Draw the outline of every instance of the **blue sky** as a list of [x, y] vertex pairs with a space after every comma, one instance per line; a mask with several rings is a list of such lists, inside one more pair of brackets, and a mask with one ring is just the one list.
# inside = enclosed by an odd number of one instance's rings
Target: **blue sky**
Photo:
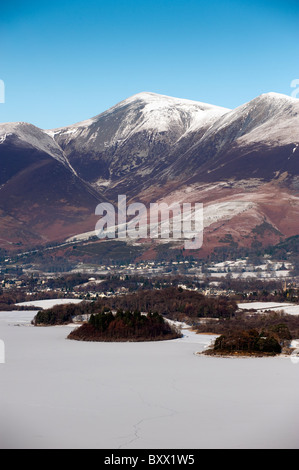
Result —
[[273, 91], [290, 95], [292, 91], [290, 84], [293, 79], [299, 78], [299, 0], [204, 1], [198, 0], [119, 0], [25, 1], [11, 0], [0, 7], [0, 77], [5, 83], [5, 103], [0, 104], [0, 122], [15, 121], [26, 121], [46, 129], [68, 125], [96, 115], [125, 98], [142, 91], [149, 91], [234, 108], [265, 92]]

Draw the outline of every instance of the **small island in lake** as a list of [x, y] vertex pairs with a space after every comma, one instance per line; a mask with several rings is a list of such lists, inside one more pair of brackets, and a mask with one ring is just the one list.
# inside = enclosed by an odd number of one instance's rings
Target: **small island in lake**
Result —
[[215, 356], [253, 356], [257, 357], [264, 356], [273, 356], [281, 354], [284, 345], [288, 344], [291, 337], [289, 330], [285, 324], [278, 324], [267, 330], [258, 331], [257, 329], [243, 330], [231, 330], [217, 337], [212, 347], [206, 350], [203, 354]]
[[75, 340], [84, 341], [115, 342], [124, 342], [157, 341], [174, 339], [182, 337], [181, 332], [164, 319], [161, 314], [155, 313], [142, 314], [140, 311], [127, 311], [119, 310], [114, 314], [110, 309], [104, 309], [99, 313], [91, 315], [88, 321], [72, 331], [67, 338]]

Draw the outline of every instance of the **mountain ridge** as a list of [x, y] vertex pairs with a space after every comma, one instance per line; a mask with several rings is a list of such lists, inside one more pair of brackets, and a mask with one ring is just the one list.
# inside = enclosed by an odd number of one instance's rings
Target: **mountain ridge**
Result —
[[[246, 246], [257, 241], [265, 245], [279, 243], [283, 237], [297, 235], [299, 230], [296, 219], [299, 214], [299, 150], [299, 99], [272, 92], [263, 94], [232, 110], [191, 100], [170, 97], [149, 92], [141, 92], [123, 100], [97, 116], [66, 127], [44, 130], [27, 123], [0, 123], [0, 157], [2, 165], [0, 184], [0, 207], [3, 230], [0, 229], [0, 239], [4, 238], [8, 226], [12, 239], [17, 240], [18, 236], [13, 237], [13, 219], [19, 233], [26, 232], [26, 245], [34, 235], [39, 243], [66, 239], [80, 233], [93, 231], [95, 222], [94, 210], [97, 204], [105, 200], [114, 203], [119, 194], [127, 194], [128, 201], [155, 202], [204, 202], [206, 209], [204, 253], [220, 245], [226, 234], [233, 235], [234, 243]], [[51, 207], [49, 219], [53, 222], [51, 229], [47, 219], [47, 200]], [[260, 225], [268, 228], [257, 236], [254, 228]]]

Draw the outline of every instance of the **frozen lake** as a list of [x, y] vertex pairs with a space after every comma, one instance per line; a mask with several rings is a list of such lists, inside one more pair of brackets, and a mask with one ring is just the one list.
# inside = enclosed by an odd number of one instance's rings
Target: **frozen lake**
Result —
[[234, 359], [197, 356], [193, 353], [203, 349], [214, 337], [204, 335], [196, 335], [186, 330], [183, 339], [153, 343], [88, 343], [65, 340], [72, 326], [44, 327], [32, 327], [30, 322], [36, 312], [0, 312], [0, 337], [5, 343], [5, 363], [0, 365], [0, 448], [35, 448], [171, 449], [242, 448], [299, 448], [299, 364], [285, 357], [269, 358], [244, 358]]

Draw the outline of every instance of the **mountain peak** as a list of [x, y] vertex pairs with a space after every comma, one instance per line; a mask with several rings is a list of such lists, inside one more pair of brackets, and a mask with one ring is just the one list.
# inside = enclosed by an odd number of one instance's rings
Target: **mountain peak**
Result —
[[261, 98], [268, 99], [272, 99], [283, 100], [288, 101], [286, 100], [290, 100], [292, 101], [297, 99], [293, 97], [281, 93], [273, 92], [267, 92], [269, 93], [264, 93], [260, 95]]
[[189, 99], [175, 97], [167, 95], [144, 91], [133, 95], [115, 105], [112, 109], [120, 105], [143, 101], [146, 104], [150, 104], [155, 103], [161, 106], [180, 106], [178, 105], [195, 106], [203, 110], [215, 109], [229, 111], [229, 109], [203, 102]]
[[143, 100], [154, 99], [164, 98], [166, 96], [152, 92], [144, 91], [135, 94], [128, 98], [129, 99], [139, 99]]
[[297, 98], [287, 95], [279, 93], [274, 92], [270, 92], [268, 93], [264, 93], [255, 98], [248, 103], [246, 104], [254, 104], [258, 103], [267, 106], [273, 107], [279, 109], [283, 108], [287, 108], [295, 106], [295, 107], [299, 104], [299, 100]]

